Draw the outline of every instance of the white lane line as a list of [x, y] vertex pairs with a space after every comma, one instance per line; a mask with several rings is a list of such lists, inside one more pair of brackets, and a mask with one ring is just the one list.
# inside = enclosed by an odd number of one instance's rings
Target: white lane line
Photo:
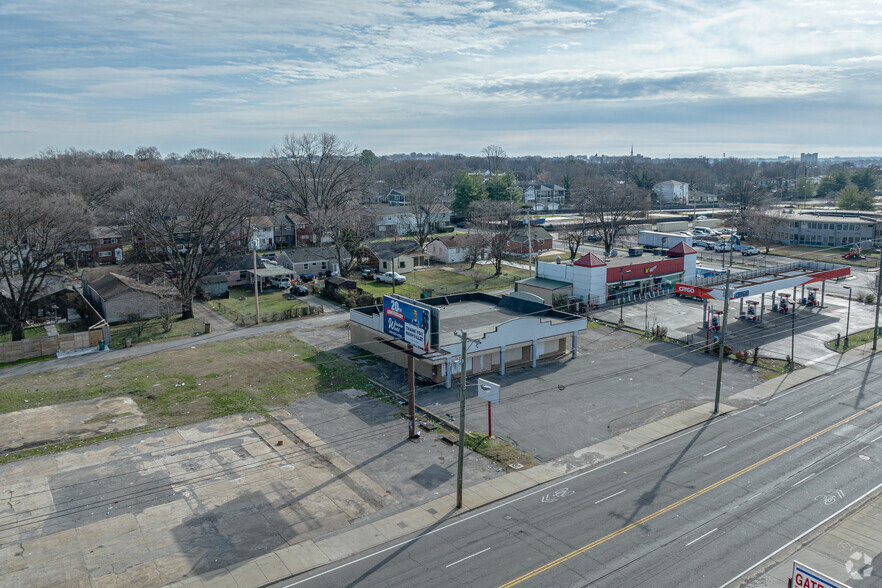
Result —
[[747, 502], [748, 502], [758, 497], [763, 493], [761, 492], [757, 494], [748, 499]]
[[488, 548], [451, 563], [445, 566], [445, 568], [448, 568], [452, 566], [467, 560], [471, 558], [486, 552], [486, 551], [490, 551], [491, 547], [488, 547]]
[[817, 474], [813, 473], [811, 474], [805, 478], [794, 484], [793, 485], [792, 487], [795, 487], [808, 480], [816, 475]]
[[687, 547], [706, 537], [711, 534], [715, 532], [719, 528], [715, 528], [710, 531], [686, 544]]
[[796, 417], [803, 413], [803, 411], [801, 411], [797, 413], [785, 418], [784, 420], [786, 421]]
[[882, 435], [879, 435], [881, 436], [875, 438], [870, 442], [873, 443], [877, 441], [877, 440], [882, 439]]
[[728, 446], [723, 446], [719, 448], [711, 451], [703, 455], [703, 457], [705, 457], [722, 450], [726, 448]]
[[851, 502], [810, 528], [800, 535], [780, 547], [743, 571], [719, 587], [720, 588], [726, 588], [762, 564], [768, 561], [779, 553], [783, 551], [824, 525], [832, 519], [849, 510], [854, 506], [862, 502], [869, 496], [882, 489], [882, 484], [879, 484]]
[[595, 502], [595, 504], [598, 504], [604, 501], [619, 495], [627, 491], [624, 489], [614, 494], [601, 499]]

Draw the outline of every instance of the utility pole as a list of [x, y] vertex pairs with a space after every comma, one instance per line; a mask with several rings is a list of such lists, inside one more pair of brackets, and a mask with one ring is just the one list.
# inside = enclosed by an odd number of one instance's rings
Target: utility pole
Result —
[[256, 320], [256, 324], [260, 325], [260, 316], [258, 294], [257, 250], [259, 242], [256, 238], [253, 242], [253, 255], [254, 277], [254, 290], [255, 302]]
[[457, 476], [457, 495], [456, 508], [462, 508], [463, 472], [464, 449], [465, 439], [465, 406], [466, 394], [467, 340], [467, 334], [464, 330], [460, 332], [461, 342], [460, 373], [460, 410]]
[[727, 269], [726, 274], [726, 278], [724, 298], [723, 304], [724, 304], [718, 360], [717, 378], [716, 383], [715, 401], [713, 414], [719, 414], [721, 383], [724, 355], [725, 340], [727, 328], [728, 302], [729, 298], [731, 269]]
[[879, 330], [880, 301], [879, 298], [882, 293], [882, 253], [880, 253], [880, 257], [879, 270], [877, 276], [875, 306], [875, 319], [872, 350], [875, 352], [877, 349], [877, 342]]
[[407, 347], [408, 353], [407, 358], [408, 380], [408, 399], [409, 439], [414, 439], [419, 437], [416, 431], [415, 420], [415, 370], [414, 347], [410, 343]]
[[[795, 299], [794, 303], [791, 307], [791, 349], [789, 369], [790, 373], [794, 371], [795, 363], [795, 333], [796, 311], [797, 307]], [[795, 286], [794, 291], [795, 293]]]

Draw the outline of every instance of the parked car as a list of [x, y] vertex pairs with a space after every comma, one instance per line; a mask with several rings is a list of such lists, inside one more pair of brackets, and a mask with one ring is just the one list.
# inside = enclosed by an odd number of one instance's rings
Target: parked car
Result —
[[696, 247], [708, 248], [710, 246], [712, 249], [713, 245], [714, 244], [704, 240], [700, 240], [694, 240], [693, 242], [693, 246]]
[[290, 277], [278, 276], [274, 276], [269, 279], [270, 285], [274, 287], [286, 289], [292, 286]]
[[310, 282], [316, 277], [312, 274], [301, 274], [299, 277], [301, 281], [306, 282]]
[[292, 291], [296, 296], [304, 296], [309, 294], [309, 290], [306, 286], [300, 285], [294, 285]]
[[750, 246], [746, 246], [741, 248], [741, 255], [746, 256], [756, 255], [760, 254], [760, 250], [754, 247]]
[[701, 215], [696, 217], [696, 220], [701, 220], [699, 221], [707, 220], [708, 217], [704, 215]]
[[406, 278], [403, 276], [395, 272], [384, 272], [386, 273], [374, 275], [376, 281], [398, 285], [402, 284], [406, 282]]
[[589, 242], [598, 242], [602, 240], [602, 238], [598, 235], [594, 234], [590, 234], [586, 236], [586, 241]]
[[721, 234], [728, 235], [733, 233], [733, 230], [730, 228], [719, 228], [718, 227], [717, 232]]
[[362, 278], [365, 279], [373, 279], [375, 275], [376, 270], [371, 268], [363, 268], [361, 272]]
[[733, 250], [731, 244], [727, 243], [716, 243], [714, 247], [714, 251], [719, 252], [729, 252]]
[[271, 252], [267, 253], [261, 254], [261, 259], [275, 261], [277, 256], [275, 252]]

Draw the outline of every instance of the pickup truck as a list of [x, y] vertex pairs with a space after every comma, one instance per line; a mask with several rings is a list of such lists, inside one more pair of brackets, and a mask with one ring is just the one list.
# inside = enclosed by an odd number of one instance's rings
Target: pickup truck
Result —
[[402, 284], [406, 282], [406, 278], [403, 276], [395, 272], [387, 272], [375, 275], [374, 278], [376, 281], [398, 285]]
[[749, 256], [756, 255], [760, 254], [760, 250], [755, 247], [750, 246], [746, 246], [741, 248], [741, 254], [744, 256]]

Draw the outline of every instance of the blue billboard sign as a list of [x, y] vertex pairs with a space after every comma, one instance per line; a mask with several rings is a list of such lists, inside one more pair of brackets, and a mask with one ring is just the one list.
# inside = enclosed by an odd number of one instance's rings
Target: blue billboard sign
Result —
[[413, 345], [415, 349], [426, 352], [430, 349], [430, 334], [429, 330], [430, 316], [429, 310], [395, 297], [384, 296], [383, 301], [383, 310], [384, 332], [396, 338]]

